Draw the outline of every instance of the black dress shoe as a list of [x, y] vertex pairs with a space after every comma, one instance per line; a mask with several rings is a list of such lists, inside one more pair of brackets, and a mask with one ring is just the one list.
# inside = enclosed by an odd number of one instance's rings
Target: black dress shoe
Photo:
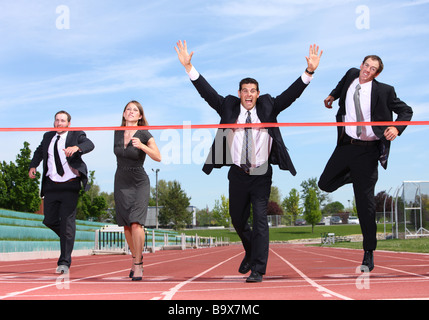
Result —
[[246, 280], [246, 282], [251, 283], [262, 282], [263, 275], [258, 272], [254, 271], [252, 271], [250, 275]]
[[364, 256], [361, 267], [361, 272], [371, 272], [374, 268], [374, 263], [373, 252], [372, 250], [370, 251], [366, 251], [364, 252]]
[[239, 269], [238, 268], [239, 273], [244, 274], [248, 273], [249, 272], [251, 268], [250, 263], [248, 263], [246, 256], [241, 263]]

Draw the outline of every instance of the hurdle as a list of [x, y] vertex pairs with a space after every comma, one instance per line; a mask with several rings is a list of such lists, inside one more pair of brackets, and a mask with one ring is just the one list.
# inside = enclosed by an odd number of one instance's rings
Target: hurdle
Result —
[[199, 249], [200, 248], [208, 248], [220, 246], [228, 246], [230, 243], [229, 238], [225, 237], [226, 238], [206, 237], [202, 237], [197, 234], [194, 236], [182, 234], [176, 236], [176, 249], [180, 249], [184, 250], [187, 248]]
[[114, 225], [108, 225], [96, 230], [95, 231], [95, 239], [94, 248], [92, 252], [93, 255], [98, 254], [129, 254], [129, 248], [125, 239], [124, 228]]
[[[130, 254], [129, 248], [125, 238], [124, 227], [113, 225], [107, 225], [95, 231], [94, 249], [92, 251], [92, 255], [101, 254]], [[170, 246], [176, 244], [175, 237], [177, 236], [177, 232], [166, 230], [158, 230], [145, 228], [145, 242], [143, 252], [154, 252], [158, 250], [164, 250], [169, 249]]]
[[[228, 246], [230, 242], [229, 238], [201, 237], [197, 234], [194, 236], [188, 236], [183, 233], [179, 235], [175, 231], [149, 229], [145, 228], [145, 237], [144, 252], [154, 252], [160, 250], [178, 250], [206, 248], [221, 246]], [[125, 239], [124, 228], [116, 225], [107, 225], [95, 231], [95, 237], [94, 248], [92, 251], [92, 255], [101, 254], [130, 254], [129, 248]]]

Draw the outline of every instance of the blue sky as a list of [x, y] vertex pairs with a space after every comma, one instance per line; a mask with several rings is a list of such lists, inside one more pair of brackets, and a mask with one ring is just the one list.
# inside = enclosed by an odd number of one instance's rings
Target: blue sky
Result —
[[[338, 104], [331, 110], [324, 108], [323, 101], [348, 69], [359, 66], [364, 56], [375, 53], [383, 58], [385, 69], [377, 80], [395, 86], [398, 97], [414, 108], [414, 120], [429, 121], [429, 82], [426, 72], [429, 60], [428, 49], [429, 24], [427, 20], [428, 0], [404, 1], [301, 0], [237, 1], [226, 0], [86, 1], [17, 0], [0, 3], [0, 127], [52, 127], [54, 112], [64, 109], [71, 113], [73, 127], [119, 126], [125, 103], [135, 99], [143, 104], [150, 125], [197, 124], [215, 124], [219, 122], [217, 114], [200, 98], [177, 59], [174, 46], [178, 39], [187, 39], [190, 50], [194, 50], [193, 64], [221, 95], [237, 94], [238, 82], [247, 75], [258, 79], [261, 92], [276, 96], [289, 86], [305, 70], [309, 44], [317, 43], [324, 51], [320, 65], [311, 84], [297, 101], [279, 116], [279, 122], [334, 122]], [[145, 166], [154, 187], [155, 175], [151, 169], [160, 169], [159, 178], [179, 181], [195, 206], [212, 208], [216, 199], [228, 194], [227, 169], [215, 170], [208, 176], [201, 171], [203, 161], [214, 136], [215, 130], [151, 131], [164, 156], [162, 164], [147, 159]], [[289, 172], [274, 168], [273, 185], [279, 188], [284, 198], [292, 188], [300, 189], [301, 182], [320, 175], [335, 146], [336, 127], [289, 127], [280, 129], [298, 173], [294, 178]], [[387, 172], [380, 167], [376, 192], [392, 188], [392, 192], [406, 180], [429, 180], [427, 165], [429, 157], [427, 142], [428, 126], [411, 126], [393, 143]], [[95, 170], [96, 183], [100, 185], [102, 191], [112, 192], [116, 161], [113, 151], [113, 131], [88, 131], [87, 135], [96, 145], [95, 151], [83, 156], [90, 170]], [[28, 141], [33, 152], [40, 142], [44, 132], [0, 132], [0, 160], [14, 161], [24, 141]], [[331, 199], [347, 205], [354, 195], [350, 185], [331, 194]]]

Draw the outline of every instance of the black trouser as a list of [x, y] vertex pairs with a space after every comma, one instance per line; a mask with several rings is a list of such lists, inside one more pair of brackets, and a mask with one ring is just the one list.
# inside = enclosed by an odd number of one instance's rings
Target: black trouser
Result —
[[68, 182], [60, 183], [56, 183], [47, 178], [46, 179], [44, 190], [44, 219], [43, 223], [57, 234], [60, 238], [60, 243], [61, 253], [58, 261], [58, 265], [65, 265], [70, 267], [71, 263], [71, 255], [73, 250], [76, 230], [76, 210], [80, 188], [80, 180], [76, 179]]
[[377, 242], [376, 235], [377, 230], [375, 216], [376, 212], [375, 195], [374, 197], [375, 186], [378, 179], [378, 167], [379, 149], [377, 143], [373, 143], [369, 145], [357, 145], [349, 144], [337, 146], [327, 164], [324, 171], [321, 176], [318, 184], [320, 189], [327, 192], [332, 192], [347, 183], [352, 183], [353, 187], [358, 215], [363, 237], [363, 250], [375, 250]]
[[[230, 169], [228, 174], [229, 184], [229, 206], [232, 223], [243, 244], [246, 254], [247, 261], [250, 263], [252, 271], [256, 271], [262, 274], [266, 274], [266, 268], [268, 259], [269, 243], [269, 230], [267, 216], [267, 208], [271, 189], [272, 179], [272, 169], [270, 164], [264, 174], [260, 175], [250, 175], [244, 172], [240, 167], [233, 165]], [[251, 229], [248, 221], [250, 214], [250, 205], [252, 205], [253, 213], [253, 225]]]

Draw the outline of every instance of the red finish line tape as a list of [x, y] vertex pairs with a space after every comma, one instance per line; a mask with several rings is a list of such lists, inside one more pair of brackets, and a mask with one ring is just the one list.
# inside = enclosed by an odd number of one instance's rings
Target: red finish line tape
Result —
[[392, 121], [388, 122], [329, 122], [297, 123], [264, 123], [242, 124], [207, 124], [193, 125], [189, 124], [175, 125], [145, 126], [131, 127], [120, 126], [98, 127], [79, 127], [57, 128], [50, 127], [30, 128], [0, 128], [0, 132], [34, 131], [99, 131], [122, 130], [158, 130], [177, 129], [181, 130], [192, 129], [211, 129], [244, 128], [242, 127], [251, 128], [285, 127], [323, 127], [332, 126], [336, 127], [345, 126], [390, 126], [429, 125], [429, 121]]

